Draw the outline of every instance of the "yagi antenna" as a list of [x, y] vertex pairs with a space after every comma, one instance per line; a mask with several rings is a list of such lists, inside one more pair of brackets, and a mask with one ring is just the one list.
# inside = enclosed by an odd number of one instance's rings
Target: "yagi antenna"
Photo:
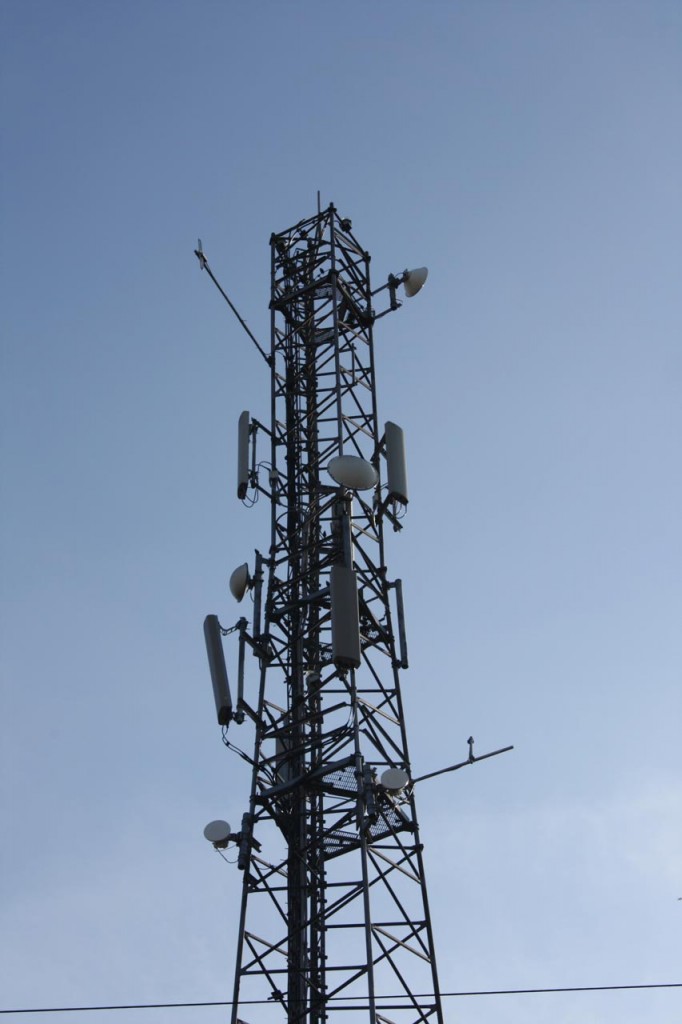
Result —
[[197, 247], [194, 251], [202, 270], [206, 270], [209, 276], [229, 306], [241, 325], [269, 366], [271, 365], [271, 357], [267, 355], [265, 351], [256, 338], [214, 275], [209, 266], [203, 251], [202, 242], [199, 237]]

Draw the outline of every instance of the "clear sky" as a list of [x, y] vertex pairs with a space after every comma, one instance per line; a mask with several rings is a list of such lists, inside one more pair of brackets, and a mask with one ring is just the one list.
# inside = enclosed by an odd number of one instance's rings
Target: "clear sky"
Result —
[[[268, 416], [268, 371], [191, 254], [199, 235], [212, 266], [259, 338], [268, 339], [269, 235], [314, 212], [317, 189], [347, 217], [371, 255], [375, 278], [426, 262], [432, 271], [424, 291], [376, 329], [380, 415], [405, 427], [412, 496], [403, 533], [389, 538], [389, 571], [404, 580], [411, 669], [403, 679], [412, 764], [420, 775], [463, 758], [472, 733], [479, 753], [513, 742], [515, 752], [418, 786], [417, 796], [443, 990], [682, 982], [682, 542], [682, 295], [682, 6], [678, 0], [543, 0], [220, 2], [216, 0], [0, 0], [2, 152], [2, 764], [3, 1008], [230, 998], [241, 877], [201, 837], [204, 823], [219, 816], [236, 823], [248, 804], [248, 768], [223, 748], [214, 713], [201, 627], [207, 611], [229, 623], [239, 616], [226, 587], [231, 570], [267, 542], [267, 509], [245, 510], [234, 497], [236, 419], [243, 408]], [[682, 991], [447, 999], [447, 1020], [478, 1024], [672, 1024], [682, 1018]], [[213, 1024], [226, 1011], [205, 1009], [86, 1015], [89, 1024]]]

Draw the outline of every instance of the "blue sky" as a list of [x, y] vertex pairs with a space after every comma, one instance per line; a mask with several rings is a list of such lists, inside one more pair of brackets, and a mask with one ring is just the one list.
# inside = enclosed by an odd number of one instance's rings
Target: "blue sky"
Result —
[[[420, 785], [418, 802], [443, 990], [680, 981], [682, 912], [681, 667], [682, 577], [680, 439], [682, 428], [682, 8], [677, 2], [319, 2], [4, 2], [0, 6], [2, 135], [2, 775], [4, 948], [1, 1008], [230, 998], [240, 879], [202, 840], [203, 824], [218, 816], [236, 822], [247, 804], [248, 770], [222, 747], [214, 716], [200, 624], [208, 611], [237, 620], [226, 579], [267, 537], [267, 509], [245, 510], [234, 497], [236, 419], [243, 408], [268, 416], [268, 371], [191, 255], [199, 235], [214, 269], [259, 338], [268, 338], [269, 235], [314, 212], [317, 190], [352, 219], [378, 280], [409, 265], [430, 265], [427, 288], [376, 330], [380, 416], [400, 422], [407, 435], [411, 501], [403, 533], [389, 539], [389, 569], [404, 580], [411, 668], [403, 680], [412, 763], [420, 775], [462, 758], [471, 733], [480, 752], [514, 742], [513, 754]], [[639, 1024], [679, 1020], [681, 995], [677, 991], [450, 999], [447, 1018], [478, 1024]], [[88, 1020], [154, 1024], [172, 1011], [89, 1015]], [[173, 1011], [172, 1021], [219, 1021], [224, 1010]]]

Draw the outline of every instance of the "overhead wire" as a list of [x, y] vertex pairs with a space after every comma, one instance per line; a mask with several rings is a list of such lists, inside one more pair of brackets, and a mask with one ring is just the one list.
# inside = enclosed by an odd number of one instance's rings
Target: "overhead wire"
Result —
[[[682, 988], [682, 982], [676, 983], [656, 983], [558, 987], [515, 989], [479, 990], [440, 993], [440, 998], [496, 996], [539, 994], [656, 990]], [[232, 1000], [225, 1001], [207, 1001], [110, 1005], [0, 1009], [0, 1014], [48, 1013], [141, 1010], [149, 1009], [227, 1007], [234, 1005]], [[380, 996], [378, 1009], [405, 1009], [405, 1003], [391, 1004], [383, 1000], [404, 998], [404, 994]], [[272, 999], [257, 999], [255, 1000], [240, 1000], [239, 1005], [273, 1005]], [[358, 998], [349, 996], [335, 996], [327, 1002], [341, 1002]], [[412, 997], [421, 999], [435, 999], [434, 993], [419, 993]]]

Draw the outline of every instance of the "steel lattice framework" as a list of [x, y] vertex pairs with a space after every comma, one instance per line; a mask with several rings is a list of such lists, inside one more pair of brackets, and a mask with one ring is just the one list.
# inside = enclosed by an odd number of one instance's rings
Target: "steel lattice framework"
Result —
[[[384, 553], [384, 526], [397, 527], [408, 496], [391, 493], [386, 481], [386, 429], [380, 429], [377, 414], [373, 344], [374, 323], [368, 254], [356, 240], [350, 223], [332, 205], [271, 238], [271, 425], [249, 419], [248, 485], [240, 481], [240, 495], [258, 490], [271, 501], [271, 538], [268, 556], [257, 555], [253, 628], [240, 619], [240, 637], [253, 651], [261, 664], [258, 703], [253, 708], [241, 696], [233, 717], [256, 724], [250, 806], [235, 837], [243, 881], [232, 1019], [314, 1024], [334, 1019], [389, 1024], [443, 1023], [417, 816], [411, 782], [394, 791], [380, 782], [387, 769], [402, 769], [412, 779], [399, 674], [407, 665], [400, 580], [390, 580]], [[331, 459], [351, 455], [374, 467], [374, 487], [350, 490], [326, 471]], [[256, 442], [270, 444], [269, 462], [257, 461]], [[266, 998], [273, 1004], [249, 1009], [248, 1001]], [[396, 278], [387, 285], [394, 309]]]

